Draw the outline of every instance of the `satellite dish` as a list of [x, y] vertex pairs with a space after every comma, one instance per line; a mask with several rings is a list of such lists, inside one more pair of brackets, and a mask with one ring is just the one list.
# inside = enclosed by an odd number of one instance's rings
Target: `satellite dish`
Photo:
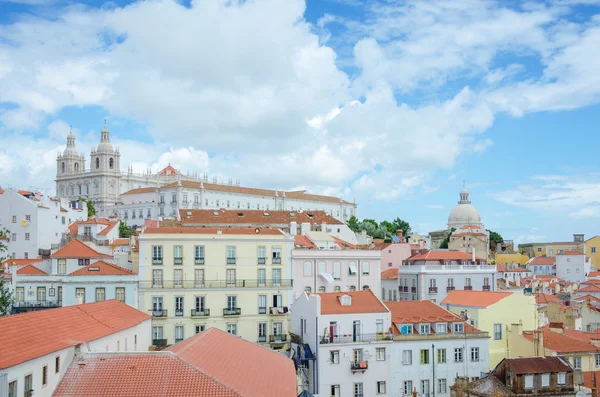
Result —
[[256, 228], [255, 231], [256, 234], [259, 234], [260, 233], [260, 229], [258, 228]]

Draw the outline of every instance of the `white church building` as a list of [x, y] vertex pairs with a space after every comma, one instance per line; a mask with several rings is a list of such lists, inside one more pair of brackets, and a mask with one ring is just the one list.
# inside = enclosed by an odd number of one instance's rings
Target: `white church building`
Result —
[[209, 184], [207, 175], [184, 175], [170, 165], [155, 174], [150, 169], [143, 173], [133, 173], [131, 166], [126, 173], [120, 170], [121, 152], [110, 143], [110, 132], [104, 124], [99, 145], [90, 152], [90, 168], [86, 168], [85, 154], [77, 152], [74, 134], [70, 133], [67, 138], [67, 146], [63, 153], [59, 153], [57, 157], [56, 192], [58, 197], [71, 199], [82, 197], [92, 200], [101, 216], [107, 217], [116, 215], [130, 225], [142, 225], [146, 219], [178, 218], [179, 210], [188, 209], [237, 209], [306, 211], [321, 210], [344, 222], [356, 213], [357, 203], [343, 200], [344, 198], [311, 194], [304, 190], [289, 191], [253, 188], [240, 186], [239, 182], [217, 183], [216, 178]]

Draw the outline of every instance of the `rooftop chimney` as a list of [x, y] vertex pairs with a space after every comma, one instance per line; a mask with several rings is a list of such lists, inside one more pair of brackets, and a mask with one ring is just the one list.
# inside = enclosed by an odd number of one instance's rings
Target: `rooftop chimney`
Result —
[[475, 247], [473, 247], [472, 250], [472, 261], [475, 262], [476, 260]]
[[403, 242], [403, 233], [401, 229], [398, 229], [396, 233], [396, 234], [400, 241], [398, 242]]

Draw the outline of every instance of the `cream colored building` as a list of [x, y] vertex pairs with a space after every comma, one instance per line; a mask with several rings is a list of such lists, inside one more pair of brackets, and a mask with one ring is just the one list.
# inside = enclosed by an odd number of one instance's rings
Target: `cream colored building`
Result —
[[287, 344], [288, 322], [288, 310], [292, 297], [292, 277], [290, 255], [294, 238], [277, 229], [240, 228], [148, 228], [139, 236], [139, 277], [140, 309], [152, 313], [153, 345], [171, 345], [213, 326], [251, 341], [275, 348], [282, 348]]

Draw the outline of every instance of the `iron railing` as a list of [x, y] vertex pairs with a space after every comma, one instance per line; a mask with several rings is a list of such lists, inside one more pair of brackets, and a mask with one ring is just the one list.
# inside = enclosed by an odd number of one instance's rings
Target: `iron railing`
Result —
[[491, 286], [489, 285], [484, 285], [483, 287], [483, 291], [489, 291], [491, 290]]
[[205, 263], [204, 258], [205, 257], [196, 257], [195, 260], [195, 264], [199, 264], [203, 265]]
[[210, 309], [199, 310], [193, 309], [191, 311], [191, 317], [206, 317], [210, 316]]
[[362, 361], [352, 361], [350, 364], [352, 372], [353, 371], [363, 371], [367, 369], [368, 369], [368, 361], [364, 360]]
[[236, 264], [236, 258], [228, 258], [227, 257], [226, 262], [228, 265], [232, 264]]
[[267, 308], [265, 307], [259, 307], [258, 310], [258, 314], [266, 314], [267, 312]]
[[241, 315], [241, 308], [224, 308], [223, 311], [223, 316], [237, 316]]
[[287, 311], [287, 307], [283, 307], [283, 306], [281, 307], [270, 307], [269, 314], [278, 316], [281, 315], [285, 315]]
[[456, 288], [453, 286], [448, 286], [447, 288], [447, 292], [450, 292], [454, 290]]
[[54, 308], [62, 306], [62, 301], [16, 301], [11, 305], [16, 308]]
[[181, 257], [174, 257], [174, 264], [179, 265], [183, 264], [183, 258]]
[[258, 338], [258, 343], [263, 343], [267, 341], [267, 339], [266, 335], [259, 335]]
[[359, 334], [354, 335], [350, 334], [340, 335], [326, 335], [320, 336], [320, 344], [339, 343], [349, 343], [364, 342], [385, 341], [389, 341], [393, 340], [393, 334], [386, 332], [379, 333]]
[[263, 265], [266, 264], [266, 258], [262, 257], [259, 257], [258, 259], [258, 263], [259, 265]]
[[286, 343], [287, 339], [287, 334], [284, 334], [280, 335], [270, 335], [269, 338], [269, 342], [272, 343]]
[[161, 257], [155, 257], [153, 259], [152, 257], [152, 262], [153, 266], [155, 264], [162, 264], [163, 262], [163, 258]]
[[272, 264], [281, 264], [281, 258], [277, 257], [276, 258], [272, 258]]
[[145, 288], [149, 289], [188, 288], [214, 289], [223, 288], [270, 288], [293, 287], [293, 279], [269, 280], [246, 279], [230, 280], [160, 280], [159, 279], [152, 281], [139, 281], [139, 287], [143, 289]]
[[168, 315], [168, 311], [166, 310], [152, 310], [152, 317], [167, 317]]
[[167, 339], [153, 339], [152, 342], [153, 345], [156, 346], [166, 346], [167, 344]]

